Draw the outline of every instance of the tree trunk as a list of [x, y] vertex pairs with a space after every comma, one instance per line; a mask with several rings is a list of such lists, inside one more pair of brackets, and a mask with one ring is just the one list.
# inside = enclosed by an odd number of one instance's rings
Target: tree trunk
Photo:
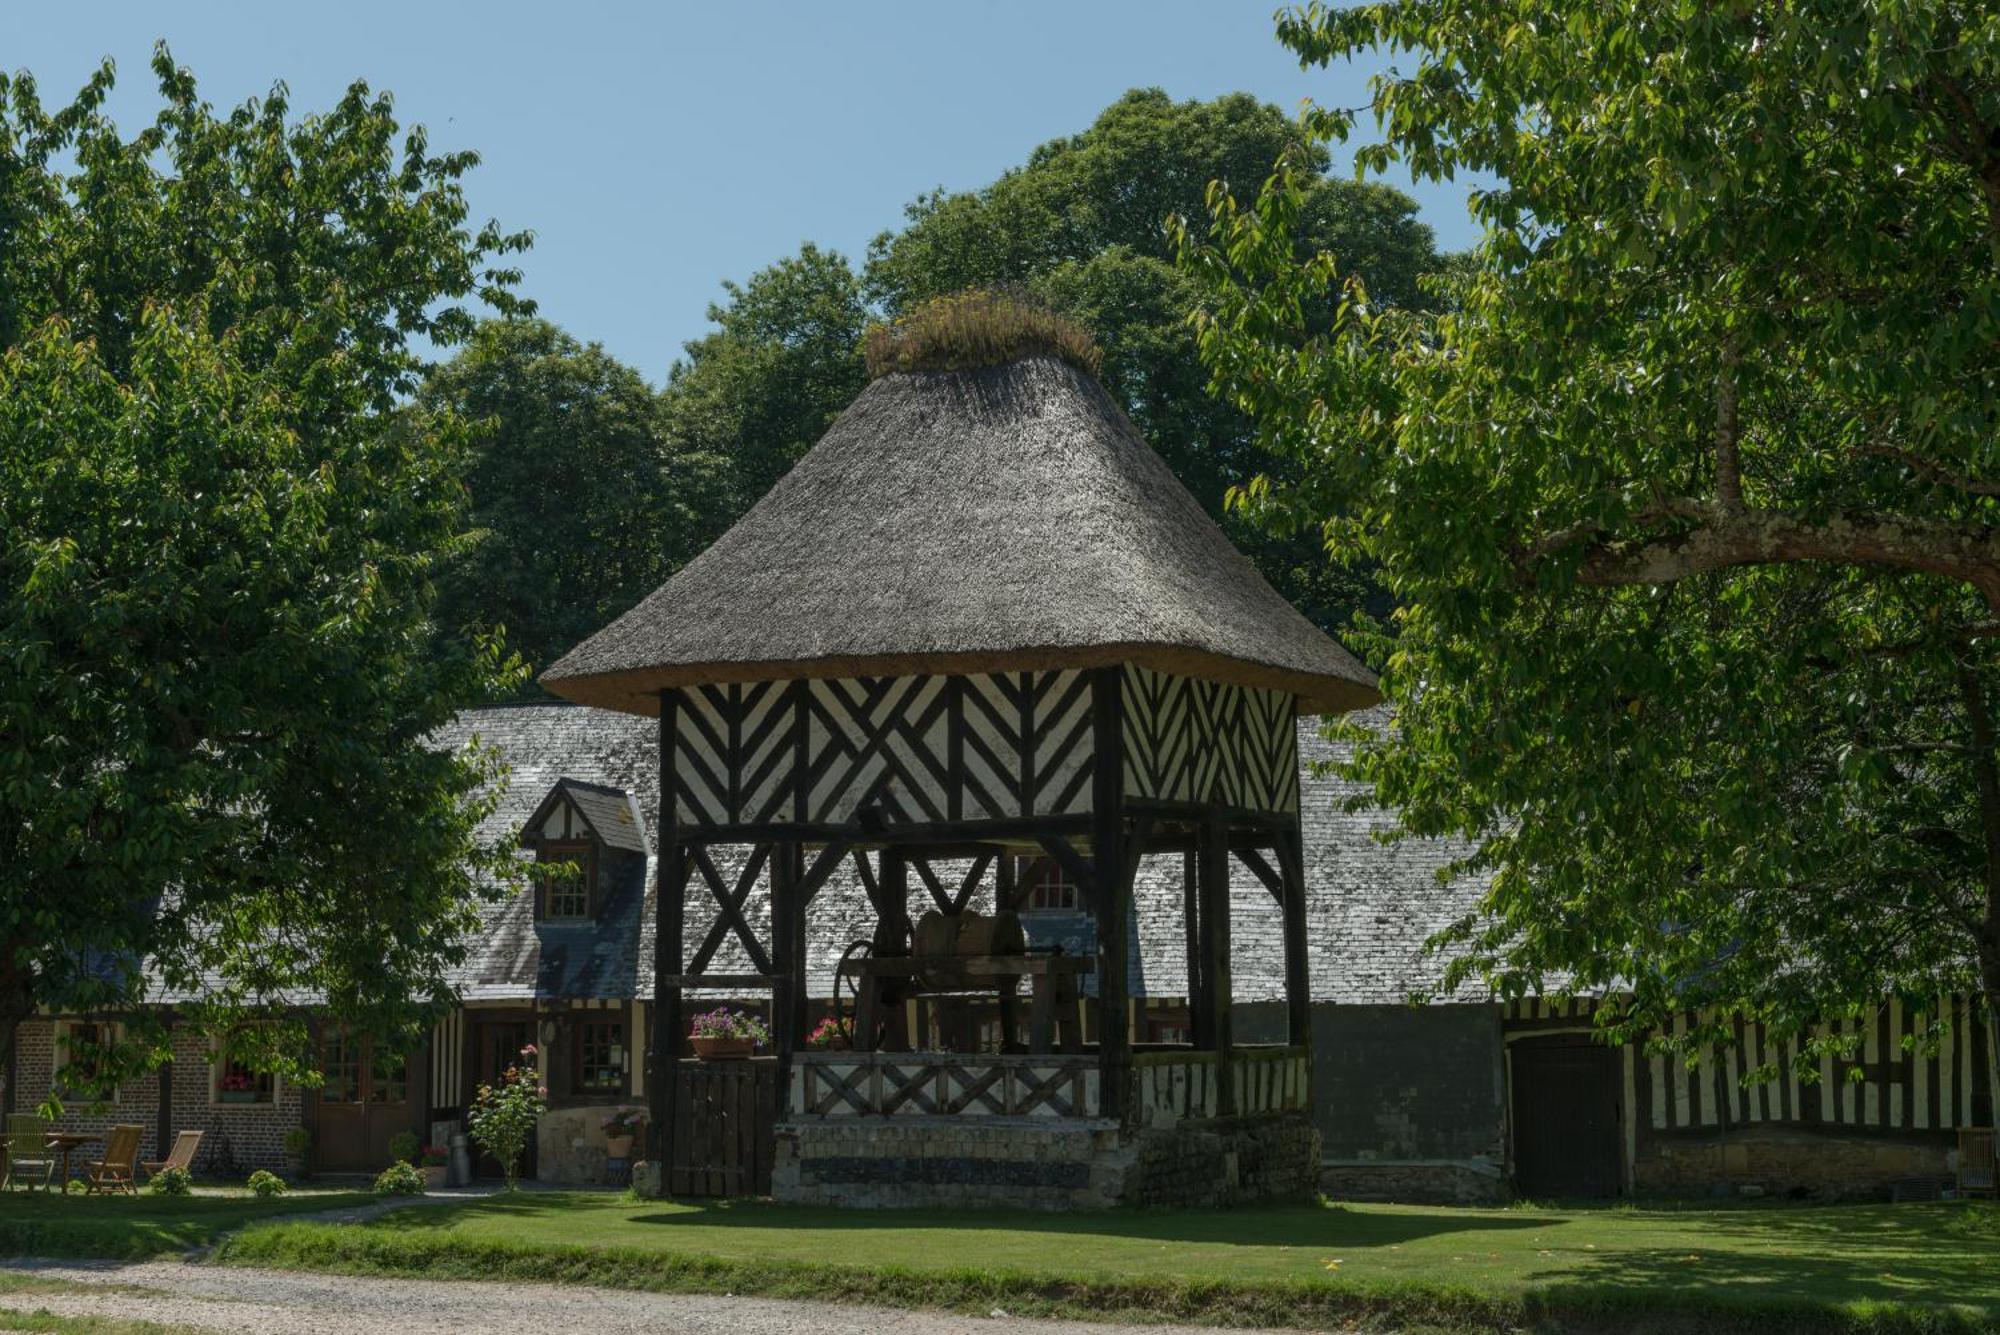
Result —
[[10, 1082], [5, 1094], [6, 1106], [12, 1111], [23, 1111], [19, 1090], [12, 1088], [11, 1083], [17, 1071], [15, 1044], [19, 1025], [32, 1017], [35, 1009], [33, 975], [18, 962], [26, 952], [24, 941], [8, 941], [0, 944], [0, 1079]]

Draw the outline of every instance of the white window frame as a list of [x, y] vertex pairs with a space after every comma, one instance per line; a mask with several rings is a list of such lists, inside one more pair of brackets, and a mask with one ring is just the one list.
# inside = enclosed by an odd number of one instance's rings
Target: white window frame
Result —
[[218, 1052], [209, 1064], [209, 1103], [212, 1108], [232, 1110], [251, 1110], [276, 1109], [282, 1096], [283, 1080], [275, 1072], [270, 1073], [271, 1085], [271, 1098], [267, 1101], [222, 1100], [220, 1082], [228, 1063], [226, 1054]]

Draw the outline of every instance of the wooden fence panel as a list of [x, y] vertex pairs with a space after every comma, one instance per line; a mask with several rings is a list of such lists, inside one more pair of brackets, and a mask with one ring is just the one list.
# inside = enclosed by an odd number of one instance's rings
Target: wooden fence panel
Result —
[[740, 1061], [685, 1061], [677, 1081], [668, 1190], [671, 1195], [720, 1197], [768, 1195], [774, 1146], [775, 1062], [744, 1060]]

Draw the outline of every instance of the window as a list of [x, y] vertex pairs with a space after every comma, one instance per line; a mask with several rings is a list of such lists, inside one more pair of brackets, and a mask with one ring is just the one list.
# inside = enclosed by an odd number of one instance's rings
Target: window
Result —
[[245, 1062], [225, 1055], [213, 1065], [212, 1101], [219, 1104], [266, 1106], [274, 1104], [276, 1097], [276, 1080], [273, 1073], [253, 1070]]
[[1079, 890], [1053, 858], [1035, 857], [1019, 861], [1017, 873], [1017, 901], [1025, 910], [1078, 910], [1082, 906]]
[[369, 1101], [375, 1104], [403, 1104], [407, 1097], [407, 1059], [402, 1055], [383, 1052], [378, 1047], [374, 1052], [370, 1068]]
[[623, 1021], [599, 1021], [580, 1021], [576, 1027], [576, 1087], [579, 1092], [624, 1092], [627, 1056]]
[[538, 860], [540, 864], [536, 877], [539, 918], [553, 920], [590, 918], [594, 913], [594, 894], [596, 875], [595, 847], [588, 843], [543, 844]]
[[323, 1079], [319, 1097], [322, 1103], [355, 1104], [361, 1102], [361, 1040], [343, 1028], [328, 1032], [323, 1042], [321, 1068]]
[[91, 1098], [115, 1101], [117, 1094], [115, 1086], [102, 1086], [109, 1063], [110, 1050], [116, 1042], [115, 1025], [97, 1021], [70, 1021], [60, 1027], [60, 1041], [57, 1062], [61, 1086], [67, 1093]]

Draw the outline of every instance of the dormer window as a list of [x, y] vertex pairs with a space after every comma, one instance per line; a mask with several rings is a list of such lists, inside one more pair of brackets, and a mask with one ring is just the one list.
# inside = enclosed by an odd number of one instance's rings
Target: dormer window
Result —
[[539, 850], [537, 876], [538, 917], [544, 920], [574, 920], [595, 917], [597, 856], [594, 841], [557, 842], [544, 842]]
[[626, 903], [635, 887], [643, 887], [647, 848], [636, 805], [623, 790], [566, 777], [555, 783], [522, 827], [521, 844], [534, 853], [534, 916], [541, 922], [594, 922], [609, 904]]

